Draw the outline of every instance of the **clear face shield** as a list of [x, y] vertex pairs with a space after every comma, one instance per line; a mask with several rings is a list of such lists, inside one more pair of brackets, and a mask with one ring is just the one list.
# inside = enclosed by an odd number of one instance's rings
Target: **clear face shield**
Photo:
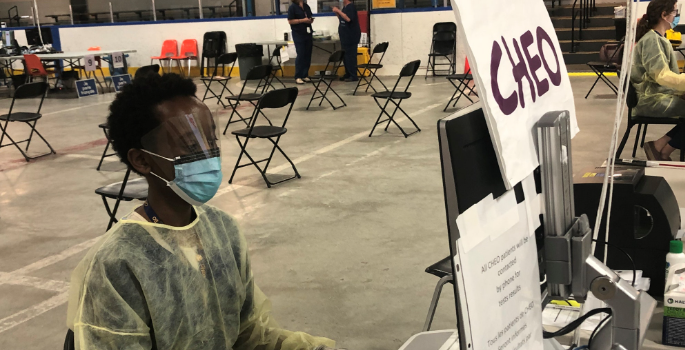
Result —
[[673, 22], [671, 22], [671, 29], [675, 29], [678, 24], [679, 24], [681, 9], [681, 2], [677, 2], [675, 6], [675, 16]]
[[189, 114], [167, 119], [159, 126], [143, 137], [142, 141], [143, 151], [151, 155], [153, 161], [151, 174], [163, 181], [180, 197], [192, 205], [201, 205], [210, 200], [216, 193], [222, 180], [220, 142], [218, 131], [213, 114], [206, 108], [202, 109], [198, 108]]

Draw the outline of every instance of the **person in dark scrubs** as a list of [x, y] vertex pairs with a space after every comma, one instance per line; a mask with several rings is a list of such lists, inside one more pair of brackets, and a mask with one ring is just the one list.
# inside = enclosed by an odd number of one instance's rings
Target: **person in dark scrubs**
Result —
[[357, 50], [361, 35], [356, 6], [351, 0], [343, 0], [343, 10], [336, 7], [333, 8], [333, 12], [337, 15], [340, 21], [339, 28], [339, 35], [342, 48], [345, 54], [344, 57], [345, 75], [340, 79], [346, 81], [357, 81]]
[[309, 69], [311, 64], [311, 60], [313, 47], [313, 32], [311, 24], [314, 20], [310, 7], [302, 0], [293, 0], [288, 11], [288, 21], [291, 27], [292, 35], [297, 55], [295, 62], [296, 69], [295, 76], [297, 84], [303, 84], [310, 81], [308, 77]]

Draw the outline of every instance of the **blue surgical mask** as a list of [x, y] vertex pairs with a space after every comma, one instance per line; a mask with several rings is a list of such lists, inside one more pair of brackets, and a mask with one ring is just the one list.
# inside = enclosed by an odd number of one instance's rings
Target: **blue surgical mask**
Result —
[[675, 29], [678, 24], [679, 24], [680, 16], [678, 15], [679, 16], [675, 16], [673, 22], [669, 25], [671, 25], [671, 29]]
[[193, 205], [198, 206], [205, 203], [215, 196], [222, 181], [221, 160], [219, 156], [189, 162], [179, 163], [178, 159], [170, 159], [145, 150], [142, 150], [147, 153], [169, 161], [174, 162], [175, 177], [171, 182], [152, 172], [150, 173], [163, 181], [180, 197], [187, 202]]

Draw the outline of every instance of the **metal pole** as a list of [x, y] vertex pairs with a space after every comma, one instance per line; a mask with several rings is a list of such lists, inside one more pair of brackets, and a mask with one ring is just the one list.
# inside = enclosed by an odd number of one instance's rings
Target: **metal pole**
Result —
[[156, 10], [155, 4], [155, 0], [151, 0], [152, 4], [153, 21], [157, 21]]
[[36, 25], [36, 21], [34, 7], [31, 7], [31, 13], [32, 25], [34, 26]]
[[74, 19], [73, 14], [72, 7], [73, 6], [69, 5], [69, 12], [72, 26], [73, 24], [74, 26]]
[[367, 36], [367, 44], [370, 49], [372, 41], [371, 36], [371, 29], [372, 25], [371, 20], [372, 0], [366, 0], [367, 18], [368, 31]]
[[41, 42], [42, 46], [45, 46], [42, 36], [42, 31], [40, 27], [40, 24], [38, 12], [38, 8], [36, 0], [34, 0], [35, 17], [35, 21], [38, 28], [39, 37]]
[[110, 17], [111, 23], [114, 23], [113, 12], [112, 8], [112, 4], [113, 3], [109, 2], [109, 7]]
[[443, 0], [443, 7], [447, 7], [448, 5], [448, 0]]
[[242, 7], [243, 17], [247, 17], [247, 12], [246, 14], [247, 8], [246, 0], [242, 0]]
[[203, 13], [202, 0], [198, 0], [199, 12], [199, 18], [202, 19], [203, 19]]

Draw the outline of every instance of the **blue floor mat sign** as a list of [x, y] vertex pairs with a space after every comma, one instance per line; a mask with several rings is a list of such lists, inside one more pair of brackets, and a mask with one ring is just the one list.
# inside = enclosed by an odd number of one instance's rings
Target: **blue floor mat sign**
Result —
[[84, 97], [96, 95], [98, 94], [98, 91], [95, 79], [86, 79], [84, 80], [80, 80], [76, 81], [76, 86], [77, 94], [79, 98]]
[[124, 85], [132, 83], [131, 82], [131, 75], [129, 74], [125, 74], [121, 75], [118, 75], [112, 76], [112, 79], [114, 87], [116, 92], [120, 92]]

